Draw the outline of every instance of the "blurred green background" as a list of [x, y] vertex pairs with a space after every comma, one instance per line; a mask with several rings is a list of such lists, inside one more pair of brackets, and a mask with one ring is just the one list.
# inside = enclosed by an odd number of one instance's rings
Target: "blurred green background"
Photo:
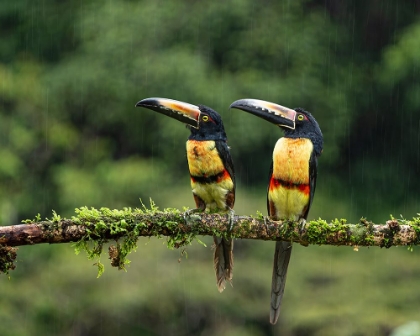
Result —
[[[158, 96], [211, 106], [223, 116], [238, 179], [235, 210], [239, 214], [265, 213], [266, 186], [272, 150], [281, 131], [268, 123], [243, 112], [227, 109], [232, 101], [242, 98], [257, 98], [276, 102], [289, 107], [302, 107], [312, 112], [324, 132], [325, 146], [320, 160], [317, 192], [309, 217], [329, 219], [336, 217], [356, 221], [363, 216], [382, 224], [390, 215], [412, 217], [420, 210], [420, 15], [420, 1], [275, 1], [261, 0], [191, 1], [4, 0], [0, 2], [0, 225], [10, 225], [35, 216], [50, 217], [52, 209], [65, 216], [72, 216], [75, 207], [88, 206], [117, 208], [140, 206], [139, 197], [147, 203], [150, 196], [160, 207], [193, 207], [185, 154], [188, 131], [178, 122], [133, 105], [142, 98]], [[218, 294], [212, 267], [211, 237], [204, 237], [207, 248], [197, 243], [187, 247], [188, 258], [182, 257], [180, 250], [167, 250], [164, 240], [141, 238], [127, 272], [114, 270], [103, 255], [106, 270], [101, 279], [84, 255], [75, 255], [70, 245], [21, 247], [16, 271], [0, 278], [0, 335], [419, 335], [420, 308], [418, 247], [412, 253], [403, 248], [386, 249], [315, 246], [294, 246], [281, 316], [276, 327], [268, 324], [269, 299], [274, 242], [236, 240], [234, 286]]]

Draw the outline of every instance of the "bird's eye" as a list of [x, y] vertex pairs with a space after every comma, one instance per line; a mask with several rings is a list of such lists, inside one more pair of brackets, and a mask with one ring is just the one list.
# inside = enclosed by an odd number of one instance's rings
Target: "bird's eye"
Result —
[[206, 122], [210, 119], [209, 118], [207, 115], [204, 115], [202, 118], [203, 121]]
[[300, 114], [299, 114], [297, 118], [300, 122], [301, 121], [305, 119], [304, 115]]

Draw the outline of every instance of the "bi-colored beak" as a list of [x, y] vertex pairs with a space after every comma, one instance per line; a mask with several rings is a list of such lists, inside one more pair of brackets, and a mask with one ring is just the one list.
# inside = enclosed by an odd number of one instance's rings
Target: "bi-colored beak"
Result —
[[273, 103], [265, 101], [254, 99], [242, 99], [236, 101], [230, 105], [230, 108], [237, 108], [255, 115], [281, 127], [287, 127], [285, 128], [295, 129], [295, 123], [296, 111], [280, 105]]
[[178, 120], [193, 127], [198, 128], [201, 113], [198, 106], [183, 102], [165, 98], [147, 98], [138, 102], [135, 106], [138, 107], [138, 106], [147, 108], [163, 114]]

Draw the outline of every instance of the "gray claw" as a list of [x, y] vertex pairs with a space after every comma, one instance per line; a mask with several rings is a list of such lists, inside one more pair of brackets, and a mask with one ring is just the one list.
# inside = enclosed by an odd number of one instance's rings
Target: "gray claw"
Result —
[[231, 232], [233, 230], [234, 226], [234, 219], [235, 213], [233, 209], [229, 209], [229, 214], [228, 212], [229, 220], [228, 232]]
[[302, 234], [306, 231], [305, 226], [306, 228], [306, 220], [303, 218], [301, 218], [298, 223], [299, 233]]
[[199, 209], [191, 209], [189, 210], [184, 212], [183, 215], [184, 220], [187, 225], [190, 225], [191, 221], [193, 221], [201, 218], [198, 216], [194, 216], [195, 213], [201, 212], [201, 210]]

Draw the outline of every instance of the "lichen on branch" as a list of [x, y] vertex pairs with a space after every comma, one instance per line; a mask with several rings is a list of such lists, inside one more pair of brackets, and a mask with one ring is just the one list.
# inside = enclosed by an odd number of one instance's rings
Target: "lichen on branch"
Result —
[[127, 255], [136, 248], [139, 236], [167, 237], [168, 248], [178, 248], [189, 244], [200, 235], [231, 237], [239, 239], [275, 240], [287, 240], [306, 245], [335, 245], [362, 246], [372, 246], [387, 247], [402, 245], [412, 247], [420, 244], [420, 217], [415, 217], [411, 220], [390, 218], [385, 224], [375, 224], [363, 218], [357, 224], [348, 224], [345, 219], [335, 219], [330, 222], [322, 219], [308, 221], [304, 226], [291, 221], [273, 221], [259, 213], [255, 216], [233, 216], [233, 227], [229, 229], [230, 218], [228, 214], [220, 213], [189, 213], [175, 209], [165, 209], [161, 212], [152, 201], [150, 208], [143, 205], [142, 208], [115, 210], [104, 208], [99, 209], [83, 207], [75, 210], [75, 215], [68, 219], [63, 218], [53, 211], [53, 217], [42, 221], [39, 215], [33, 220], [25, 220], [24, 224], [0, 227], [0, 246], [5, 253], [0, 253], [0, 272], [6, 273], [14, 267], [13, 261], [16, 256], [16, 250], [9, 249], [15, 246], [45, 243], [64, 243], [73, 242], [76, 252], [85, 251], [89, 259], [95, 259], [98, 267], [98, 276], [102, 274], [104, 267], [101, 258], [104, 244], [111, 240], [116, 242], [109, 246], [108, 251], [111, 265], [123, 270], [128, 262]]

